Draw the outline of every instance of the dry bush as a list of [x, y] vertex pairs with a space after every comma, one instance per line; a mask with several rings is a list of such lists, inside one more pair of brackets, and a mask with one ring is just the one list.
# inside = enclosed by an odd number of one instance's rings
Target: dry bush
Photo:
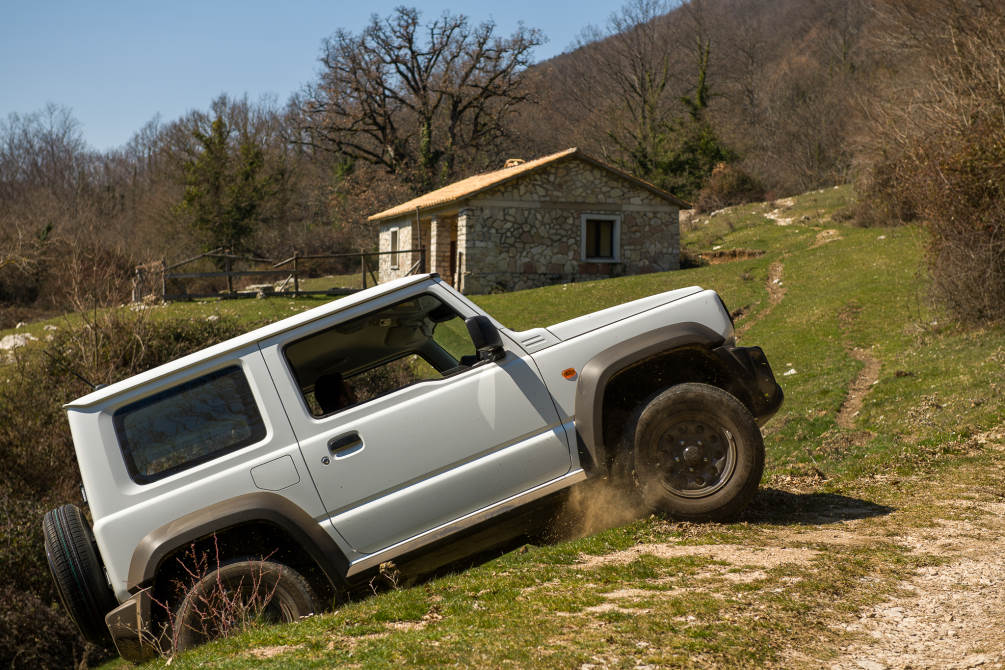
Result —
[[904, 161], [882, 160], [866, 168], [865, 173], [856, 180], [855, 189], [857, 196], [857, 201], [853, 208], [855, 222], [862, 227], [882, 226], [915, 221], [918, 215], [918, 208], [911, 195], [902, 188], [905, 177], [904, 172], [910, 171], [910, 166]]
[[39, 341], [6, 353], [0, 363], [0, 494], [0, 528], [4, 542], [0, 544], [0, 667], [65, 667], [79, 664], [88, 652], [93, 659], [99, 651], [86, 646], [61, 608], [55, 605], [56, 597], [44, 556], [40, 519], [46, 510], [64, 503], [79, 503], [80, 480], [72, 443], [60, 405], [91, 390], [89, 383], [107, 384], [246, 331], [249, 325], [225, 318], [210, 322], [192, 319], [154, 320], [141, 311], [108, 310], [89, 313], [80, 322], [68, 320]]
[[680, 247], [679, 265], [680, 269], [687, 269], [701, 267], [709, 264], [707, 260], [703, 258], [700, 252], [687, 247]]
[[161, 605], [166, 609], [172, 632], [170, 651], [175, 654], [179, 649], [179, 643], [183, 636], [200, 640], [232, 637], [250, 628], [263, 619], [274, 597], [278, 582], [268, 585], [266, 577], [268, 555], [257, 559], [261, 566], [235, 583], [226, 582], [220, 577], [221, 559], [219, 544], [213, 536], [213, 556], [192, 544], [185, 554], [177, 559], [180, 577], [174, 581], [176, 603], [191, 598], [189, 619], [183, 622], [175, 617], [175, 612], [166, 604]]
[[274, 601], [279, 584], [274, 578], [281, 573], [281, 566], [269, 562], [271, 554], [247, 560], [258, 565], [236, 580], [233, 574], [225, 578], [220, 571], [233, 563], [222, 559], [219, 540], [215, 534], [211, 537], [212, 545], [191, 543], [168, 567], [172, 575], [164, 585], [164, 589], [152, 598], [156, 621], [151, 628], [136, 632], [136, 643], [171, 663], [173, 656], [197, 644], [213, 639], [232, 637], [276, 615]]
[[60, 608], [41, 599], [33, 593], [18, 588], [10, 584], [1, 584], [0, 589], [0, 662], [6, 668], [32, 670], [41, 668], [78, 667], [87, 668], [88, 662], [100, 660], [108, 655], [92, 645], [86, 644], [76, 633], [76, 629]]
[[702, 188], [695, 201], [695, 208], [698, 213], [706, 213], [730, 206], [763, 200], [765, 195], [764, 187], [759, 181], [737, 166], [724, 163], [719, 163], [713, 170], [708, 180]]
[[868, 167], [859, 219], [865, 223], [906, 220], [918, 216], [932, 233], [928, 257], [934, 297], [964, 322], [975, 323], [1005, 319], [1005, 218], [1001, 206], [1005, 192], [1005, 76], [1005, 7], [1001, 3], [930, 0], [889, 0], [877, 9], [883, 28], [876, 45], [904, 69], [890, 86], [887, 97], [869, 104], [871, 123], [862, 144]]
[[119, 304], [128, 299], [130, 292], [130, 280], [134, 270], [133, 260], [123, 252], [92, 241], [76, 241], [63, 237], [35, 241], [21, 248], [19, 262], [0, 265], [0, 327], [12, 327], [19, 321], [31, 320], [67, 310]]
[[47, 508], [46, 504], [29, 498], [21, 491], [8, 489], [8, 482], [0, 482], [0, 536], [5, 540], [0, 546], [0, 666], [12, 668], [27, 668], [86, 667], [86, 661], [96, 661], [107, 657], [107, 653], [83, 640], [61, 607], [45, 560], [41, 519]]
[[930, 271], [932, 276], [934, 297], [964, 321], [975, 323], [1005, 320], [1005, 210], [1001, 207], [1005, 199], [1005, 126], [986, 133], [976, 133], [970, 144], [947, 152], [918, 181], [918, 188], [925, 188], [927, 197], [922, 208], [932, 235], [929, 250]]

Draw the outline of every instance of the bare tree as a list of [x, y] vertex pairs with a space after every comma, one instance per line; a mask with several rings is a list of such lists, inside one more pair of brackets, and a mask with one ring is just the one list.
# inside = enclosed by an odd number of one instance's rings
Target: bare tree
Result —
[[28, 114], [10, 114], [5, 122], [0, 122], [0, 203], [24, 197], [29, 192], [44, 192], [47, 196], [60, 199], [64, 206], [72, 206], [87, 179], [90, 160], [94, 157], [88, 152], [77, 121], [69, 108], [50, 103], [41, 110]]
[[593, 111], [594, 126], [606, 137], [603, 153], [613, 160], [627, 156], [641, 176], [649, 176], [663, 150], [662, 145], [680, 110], [676, 102], [682, 90], [675, 78], [673, 57], [678, 41], [664, 15], [671, 9], [668, 0], [632, 0], [620, 10], [611, 15], [604, 29], [589, 27], [581, 33], [575, 66], [564, 69], [565, 89], [581, 109]]
[[583, 32], [576, 67], [566, 67], [564, 89], [577, 99], [580, 108], [591, 110], [592, 127], [604, 135], [602, 150], [605, 156], [641, 177], [686, 198], [694, 195], [718, 162], [730, 159], [705, 116], [711, 95], [709, 66], [712, 48], [703, 1], [699, 0], [678, 4], [667, 0], [631, 0], [611, 16], [604, 30], [593, 29]]
[[386, 20], [373, 15], [370, 25], [357, 36], [341, 29], [324, 42], [321, 59], [323, 70], [318, 81], [293, 100], [300, 117], [301, 141], [384, 167], [387, 172], [404, 177], [420, 192], [452, 177], [459, 157], [492, 147], [505, 135], [507, 114], [528, 99], [521, 76], [529, 64], [533, 49], [544, 41], [540, 31], [521, 27], [508, 38], [497, 37], [492, 21], [471, 27], [466, 16], [446, 14], [423, 26], [417, 9], [400, 7]]

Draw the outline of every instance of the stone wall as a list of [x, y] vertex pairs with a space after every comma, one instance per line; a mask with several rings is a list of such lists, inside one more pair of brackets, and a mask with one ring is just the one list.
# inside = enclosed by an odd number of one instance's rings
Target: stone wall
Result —
[[[455, 217], [444, 217], [421, 220], [421, 239], [416, 233], [415, 217], [410, 215], [406, 218], [393, 220], [380, 226], [378, 237], [378, 248], [381, 253], [391, 251], [391, 230], [398, 229], [398, 250], [407, 250], [422, 247], [425, 251], [425, 271], [438, 273], [449, 282], [450, 256], [450, 244], [455, 224]], [[396, 264], [392, 255], [382, 253], [379, 258], [378, 279], [383, 282], [405, 276], [419, 260], [419, 251], [398, 253]]]
[[[516, 179], [461, 203], [456, 219], [444, 217], [438, 226], [423, 220], [423, 241], [431, 250], [428, 267], [446, 277], [449, 260], [447, 231], [456, 227], [458, 277], [461, 291], [472, 294], [524, 289], [552, 284], [600, 279], [618, 276], [679, 269], [679, 209], [663, 198], [611, 172], [577, 159], [568, 159]], [[582, 245], [582, 214], [617, 215], [620, 221], [620, 251], [616, 262], [584, 261]], [[399, 228], [399, 249], [408, 249], [413, 245], [412, 222], [406, 218], [380, 226], [380, 251], [390, 250], [390, 228]], [[396, 270], [392, 270], [389, 256], [380, 257], [380, 280], [384, 281], [405, 275], [413, 263], [402, 253]]]
[[[380, 226], [378, 245], [380, 253], [391, 251], [392, 229], [398, 229], [398, 249], [411, 249], [413, 240], [413, 224], [410, 220], [396, 220]], [[412, 254], [401, 253], [397, 255], [396, 263], [392, 255], [383, 254], [379, 256], [379, 266], [378, 277], [381, 282], [387, 281], [405, 276], [413, 262], [411, 258]]]
[[[462, 269], [462, 289], [468, 293], [516, 290], [554, 284], [607, 278], [624, 275], [679, 269], [679, 228], [677, 208], [654, 194], [606, 171], [580, 161], [570, 160], [489, 191], [473, 200], [466, 216], [462, 243], [459, 225], [459, 249], [466, 252]], [[582, 237], [582, 214], [614, 214], [620, 216], [620, 252], [616, 263], [583, 260]]]

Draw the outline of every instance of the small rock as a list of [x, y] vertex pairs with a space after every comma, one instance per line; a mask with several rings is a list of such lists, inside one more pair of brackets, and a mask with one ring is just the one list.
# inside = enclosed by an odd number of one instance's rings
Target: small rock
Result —
[[858, 666], [863, 670], [886, 670], [887, 666], [879, 662], [867, 659], [862, 659], [857, 661]]
[[30, 341], [34, 341], [38, 339], [29, 333], [25, 333], [23, 334], [15, 334], [7, 335], [0, 339], [0, 350], [9, 350], [24, 346]]

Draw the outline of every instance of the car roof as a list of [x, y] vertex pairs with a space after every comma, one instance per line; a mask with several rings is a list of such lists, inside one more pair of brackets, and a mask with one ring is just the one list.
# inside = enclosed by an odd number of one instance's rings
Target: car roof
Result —
[[67, 410], [93, 406], [123, 392], [228, 353], [245, 348], [258, 342], [377, 298], [394, 293], [404, 288], [426, 282], [436, 283], [440, 281], [436, 273], [408, 276], [371, 287], [240, 335], [98, 389], [63, 406]]

